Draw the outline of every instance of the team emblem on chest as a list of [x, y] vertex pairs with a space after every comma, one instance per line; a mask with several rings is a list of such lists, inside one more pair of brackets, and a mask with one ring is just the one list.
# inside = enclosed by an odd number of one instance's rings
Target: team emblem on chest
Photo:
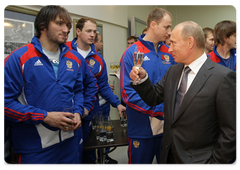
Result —
[[163, 64], [171, 64], [170, 61], [169, 55], [165, 54], [166, 55], [161, 55], [161, 58], [163, 61], [162, 60]]
[[72, 62], [68, 60], [66, 62], [68, 72], [69, 71], [73, 71], [72, 66]]
[[92, 59], [90, 59], [89, 63], [92, 67], [95, 63], [96, 62]]

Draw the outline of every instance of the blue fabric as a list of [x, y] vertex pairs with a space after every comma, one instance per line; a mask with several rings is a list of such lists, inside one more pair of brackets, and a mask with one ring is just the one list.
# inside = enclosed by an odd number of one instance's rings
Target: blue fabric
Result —
[[[102, 98], [108, 101], [113, 107], [117, 107], [120, 103], [118, 96], [114, 95], [108, 83], [108, 78], [107, 67], [105, 62], [103, 58], [95, 49], [95, 47], [93, 43], [91, 46], [91, 50], [85, 59], [87, 63], [89, 68], [94, 75], [97, 80], [98, 89], [98, 93], [102, 96]], [[85, 119], [91, 120], [94, 114], [98, 111], [99, 104], [97, 101], [94, 103], [94, 107], [93, 109]], [[77, 51], [77, 41], [76, 43], [77, 37], [70, 42], [69, 42], [66, 44], [74, 50]]]
[[[43, 150], [46, 150], [56, 145], [60, 145], [65, 141], [61, 139], [61, 130], [50, 126], [44, 122], [44, 118], [47, 116], [47, 112], [56, 111], [63, 111], [63, 108], [71, 106], [74, 104], [73, 111], [78, 113], [82, 116], [84, 112], [83, 103], [83, 79], [80, 58], [79, 60], [80, 55], [74, 51], [70, 51], [68, 47], [64, 44], [60, 44], [60, 58], [58, 79], [57, 80], [51, 64], [47, 56], [43, 53], [41, 43], [37, 37], [33, 37], [32, 42], [16, 50], [8, 56], [5, 60], [4, 74], [5, 78], [4, 85], [5, 91], [4, 95], [5, 115], [5, 119], [12, 122], [12, 137], [14, 152], [17, 153], [28, 153], [39, 152]], [[58, 130], [59, 137], [55, 136], [54, 141], [52, 139], [46, 131], [57, 134]], [[42, 142], [52, 143], [43, 148]], [[45, 137], [43, 139], [40, 134], [43, 129]], [[52, 141], [50, 142], [46, 142], [46, 137]], [[37, 129], [36, 125], [41, 126], [41, 129]]]
[[[95, 149], [93, 150], [84, 150], [82, 154], [82, 163], [85, 164], [90, 163], [94, 163], [96, 160], [96, 156]], [[83, 143], [85, 143], [88, 135], [91, 130], [92, 126], [92, 124], [91, 120], [87, 120], [85, 118], [82, 122], [83, 136]]]
[[167, 46], [161, 42], [158, 44], [157, 53], [155, 50], [154, 44], [151, 42], [143, 40], [144, 34], [139, 39], [139, 40], [127, 49], [124, 53], [121, 59], [120, 87], [122, 99], [126, 104], [126, 109], [128, 121], [128, 136], [132, 138], [150, 138], [154, 137], [151, 127], [149, 117], [154, 117], [161, 120], [164, 120], [164, 105], [163, 103], [156, 106], [152, 107], [146, 104], [132, 87], [130, 83], [131, 79], [129, 75], [134, 65], [133, 61], [133, 57], [134, 51], [136, 46], [144, 46], [144, 59], [142, 64], [142, 68], [146, 70], [151, 81], [154, 84], [161, 80], [170, 66], [176, 64], [173, 58], [169, 52], [168, 54], [168, 46]]
[[75, 146], [78, 146], [78, 139], [76, 138], [72, 138], [65, 142], [61, 145], [48, 150], [43, 151], [41, 152], [25, 154], [18, 154], [18, 160], [20, 164], [77, 164], [79, 163], [78, 148], [77, 150]]
[[[162, 141], [162, 136], [157, 136], [159, 137], [149, 139], [131, 138], [128, 139], [129, 146], [128, 147], [128, 163], [131, 164], [151, 164], [154, 158], [155, 155], [158, 163], [160, 162], [161, 145]], [[152, 147], [149, 147], [150, 146]]]
[[214, 62], [224, 66], [236, 72], [236, 49], [231, 49], [230, 52], [230, 57], [227, 59], [222, 58], [218, 52], [217, 51], [217, 47], [215, 46], [212, 52], [211, 52], [206, 56], [210, 57], [210, 59]]

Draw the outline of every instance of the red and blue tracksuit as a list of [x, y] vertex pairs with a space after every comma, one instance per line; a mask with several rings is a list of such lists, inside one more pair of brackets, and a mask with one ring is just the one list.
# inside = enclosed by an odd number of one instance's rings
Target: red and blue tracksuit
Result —
[[236, 49], [234, 49], [230, 50], [230, 57], [227, 59], [222, 58], [219, 54], [216, 49], [216, 46], [215, 46], [212, 52], [208, 53], [207, 56], [214, 62], [222, 65], [236, 72]]
[[163, 133], [164, 117], [164, 105], [163, 103], [153, 107], [151, 107], [144, 103], [144, 102], [136, 92], [131, 86], [130, 83], [131, 79], [129, 75], [134, 65], [133, 60], [134, 51], [136, 46], [143, 46], [145, 50], [144, 55], [144, 60], [142, 66], [147, 72], [149, 77], [153, 84], [157, 83], [165, 74], [168, 68], [173, 64], [175, 64], [174, 60], [168, 52], [168, 46], [160, 42], [156, 51], [153, 43], [148, 41], [144, 41], [143, 38], [146, 35], [141, 35], [138, 41], [128, 48], [124, 53], [121, 59], [121, 66], [120, 83], [121, 95], [123, 100], [126, 104], [126, 110], [127, 114], [128, 126], [129, 147], [128, 149], [129, 163], [152, 163], [153, 158], [156, 154], [159, 161], [162, 137]]
[[[98, 95], [99, 93], [102, 97], [104, 99], [109, 102], [113, 107], [117, 107], [120, 103], [120, 102], [118, 98], [112, 91], [108, 83], [108, 80], [107, 67], [105, 62], [101, 55], [95, 50], [95, 47], [93, 43], [91, 46], [91, 50], [85, 59], [91, 71], [94, 75], [97, 80], [98, 90]], [[78, 40], [76, 38], [71, 41], [72, 42], [67, 42], [67, 44], [66, 45], [76, 51], [77, 51], [77, 44], [76, 40]], [[99, 103], [95, 101], [94, 106], [94, 107], [92, 111], [94, 113], [98, 110], [94, 108], [96, 107], [99, 107]], [[91, 120], [93, 115], [91, 114], [84, 119]]]
[[[94, 44], [91, 44], [91, 50], [85, 59], [91, 71], [94, 75], [97, 80], [98, 90], [98, 92], [96, 96], [98, 100], [94, 103], [94, 107], [91, 111], [88, 116], [83, 119], [82, 120], [83, 136], [83, 140], [84, 142], [87, 137], [88, 133], [90, 132], [91, 126], [91, 121], [94, 115], [98, 114], [99, 108], [99, 102], [98, 95], [99, 93], [102, 97], [102, 98], [109, 102], [113, 107], [117, 107], [120, 103], [119, 99], [118, 98], [112, 91], [108, 83], [108, 77], [106, 64], [104, 60], [100, 54], [95, 50], [95, 48]], [[74, 50], [77, 51], [77, 38], [76, 38], [71, 41], [66, 43], [66, 44], [69, 48]], [[83, 157], [83, 162], [86, 163], [91, 163], [86, 161], [89, 161], [89, 159], [85, 154]], [[94, 158], [90, 161], [95, 161]]]
[[[43, 53], [41, 43], [37, 37], [33, 37], [32, 42], [16, 50], [5, 59], [4, 75], [5, 80], [4, 85], [5, 90], [4, 99], [5, 119], [12, 123], [12, 137], [14, 153], [19, 153], [19, 161], [22, 163], [78, 163], [78, 144], [79, 134], [75, 131], [69, 131], [65, 132], [58, 128], [52, 127], [44, 123], [44, 119], [47, 115], [47, 112], [56, 111], [63, 111], [63, 108], [74, 105], [73, 111], [78, 113], [82, 116], [84, 114], [83, 101], [83, 72], [82, 74], [80, 55], [74, 51], [70, 51], [66, 45], [62, 44], [60, 46], [60, 53], [58, 75], [56, 76], [52, 65], [47, 56]], [[71, 152], [67, 157], [64, 151], [66, 149]], [[63, 152], [56, 152], [60, 150]]]

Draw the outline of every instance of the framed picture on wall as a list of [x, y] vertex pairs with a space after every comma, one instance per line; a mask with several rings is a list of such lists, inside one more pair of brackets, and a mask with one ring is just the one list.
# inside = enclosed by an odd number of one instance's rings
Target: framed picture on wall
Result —
[[31, 42], [32, 37], [34, 36], [34, 21], [38, 11], [30, 10], [26, 8], [15, 6], [8, 6], [5, 8], [4, 15], [4, 58], [8, 56], [11, 52], [20, 47]]
[[77, 35], [76, 34], [76, 27], [78, 20], [79, 19], [73, 19], [73, 37], [74, 39]]
[[4, 55], [9, 55], [11, 52], [20, 47], [31, 42], [31, 40], [34, 35], [34, 24], [31, 22], [27, 22], [27, 21], [4, 18]]

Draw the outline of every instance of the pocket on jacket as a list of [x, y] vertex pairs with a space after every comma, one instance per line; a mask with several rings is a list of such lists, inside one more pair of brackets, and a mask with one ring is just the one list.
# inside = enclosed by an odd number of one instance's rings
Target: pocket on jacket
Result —
[[207, 149], [209, 150], [203, 150], [193, 151], [192, 156], [192, 162], [195, 163], [207, 163], [210, 158], [212, 157], [213, 151], [212, 149]]

